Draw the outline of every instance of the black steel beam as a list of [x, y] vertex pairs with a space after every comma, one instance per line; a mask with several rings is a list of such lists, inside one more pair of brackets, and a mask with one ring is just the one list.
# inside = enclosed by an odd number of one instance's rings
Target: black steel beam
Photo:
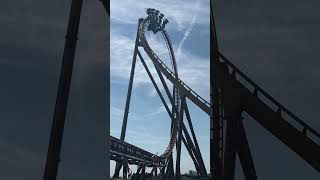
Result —
[[237, 151], [238, 155], [244, 174], [246, 178], [246, 180], [257, 180], [257, 177], [256, 172], [249, 145], [248, 141], [243, 124], [243, 121], [239, 120], [240, 121], [236, 121], [238, 132], [238, 144]]
[[[128, 116], [129, 112], [131, 96], [133, 80], [134, 76], [135, 67], [136, 63], [136, 59], [138, 50], [138, 43], [139, 41], [138, 30], [137, 30], [135, 47], [134, 50], [132, 65], [131, 69], [129, 82], [127, 95], [125, 107], [123, 120], [122, 127], [121, 131], [120, 140], [124, 141], [125, 140], [125, 136], [127, 125]], [[119, 177], [119, 172], [121, 168], [121, 165], [118, 163], [116, 163], [115, 169], [113, 177], [115, 178]], [[142, 19], [139, 19], [138, 24], [138, 28], [139, 30], [139, 26], [142, 22]]]
[[[121, 133], [121, 134], [120, 138], [123, 142], [125, 138], [125, 135], [127, 124], [128, 115], [129, 111], [131, 96], [133, 82], [135, 67], [136, 63], [136, 59], [138, 51], [138, 45], [139, 39], [138, 35], [138, 31], [137, 29], [137, 33], [135, 45], [133, 58], [132, 65], [131, 69], [129, 82], [127, 95], [125, 108], [123, 121]], [[142, 19], [139, 19], [138, 26], [142, 23]]]
[[194, 154], [197, 161], [199, 165], [200, 170], [199, 173], [203, 176], [205, 176], [203, 168], [204, 169], [205, 167], [203, 163], [202, 165], [200, 161], [201, 155], [202, 154], [198, 154], [195, 147], [189, 134], [186, 127], [185, 126], [183, 122], [182, 126], [182, 130], [186, 138], [186, 140], [188, 144], [189, 145], [185, 147], [194, 153], [192, 154]]
[[[199, 171], [200, 173], [200, 169], [199, 164], [196, 159], [195, 157], [195, 153], [194, 155], [192, 151], [190, 148], [186, 148], [188, 152], [194, 163], [195, 167], [198, 173]], [[184, 146], [189, 147], [190, 146], [186, 140], [184, 136], [182, 136], [182, 142], [186, 145]]]
[[198, 155], [200, 167], [203, 167], [200, 169], [204, 172], [202, 172], [202, 176], [206, 176], [207, 174], [203, 160], [202, 155], [201, 157], [201, 152], [199, 147], [198, 144], [195, 133], [193, 127], [190, 115], [190, 112], [189, 112], [187, 104], [185, 99], [186, 98], [182, 99], [182, 103], [185, 110], [186, 118], [187, 116], [187, 121], [189, 125], [191, 132], [193, 140], [195, 147], [196, 152]]
[[57, 94], [54, 114], [49, 144], [43, 180], [56, 180], [58, 168], [60, 160], [60, 156], [64, 127], [67, 108], [68, 102], [69, 92], [71, 81], [73, 68], [75, 53], [77, 42], [77, 37], [79, 28], [81, 12], [83, 0], [72, 0], [71, 8], [65, 44], [63, 57]]
[[104, 0], [99, 0], [103, 5], [105, 9], [109, 16], [110, 16], [110, 1]]
[[172, 105], [174, 104], [173, 99], [173, 98], [166, 83], [161, 72], [155, 64], [153, 61], [154, 66], [159, 77], [168, 96], [169, 99]]
[[[176, 170], [175, 178], [177, 179], [181, 179], [180, 161], [181, 157], [181, 149], [182, 133], [183, 118], [184, 114], [184, 108], [181, 108], [179, 113], [178, 120], [179, 118], [178, 125], [178, 137], [176, 145], [177, 145], [176, 148], [177, 155], [176, 156], [176, 167], [175, 172]], [[181, 97], [181, 99], [185, 98], [186, 97]]]
[[156, 90], [164, 106], [168, 113], [171, 118], [172, 120], [173, 118], [172, 114], [166, 102], [161, 93], [161, 92], [158, 87], [153, 77], [152, 76], [152, 75], [147, 66], [142, 56], [139, 51], [139, 49], [137, 53], [139, 57], [139, 58], [141, 61], [149, 77], [152, 82], [152, 83]]
[[235, 131], [236, 131], [236, 128], [234, 126], [234, 122], [231, 122], [237, 119], [228, 119], [227, 121], [226, 140], [224, 156], [223, 171], [223, 180], [234, 180], [235, 173], [235, 169], [236, 151], [236, 137], [237, 135]]

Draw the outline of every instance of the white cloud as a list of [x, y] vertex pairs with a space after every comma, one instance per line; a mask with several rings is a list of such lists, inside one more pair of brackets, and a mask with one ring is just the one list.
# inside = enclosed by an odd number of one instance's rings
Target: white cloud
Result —
[[[192, 18], [191, 22], [189, 26], [185, 32], [183, 37], [178, 46], [177, 51], [177, 58], [179, 58], [180, 57], [181, 49], [182, 48], [185, 41], [189, 36], [193, 28], [196, 21], [198, 15], [198, 11], [196, 11]], [[196, 1], [195, 9], [198, 10], [199, 2], [200, 1]]]
[[[121, 1], [111, 0], [111, 10], [110, 61], [111, 80], [115, 82], [122, 82], [126, 88], [129, 80], [134, 48], [135, 37], [136, 33], [128, 34], [123, 31], [123, 27], [136, 29], [138, 18], [145, 17], [145, 8], [154, 8], [159, 10], [166, 15], [170, 22], [167, 30], [170, 35], [170, 32], [181, 33], [181, 41], [174, 45], [177, 61], [179, 76], [185, 83], [205, 99], [209, 100], [209, 70], [210, 64], [209, 57], [203, 57], [184, 48], [184, 41], [189, 38], [189, 35], [193, 29], [193, 26], [200, 25], [209, 25], [209, 0], [203, 0], [176, 0], [159, 1], [147, 0], [141, 1], [131, 0]], [[135, 124], [128, 124], [126, 139], [127, 142], [154, 153], [163, 151], [170, 140], [165, 131], [156, 137], [155, 132], [163, 129], [153, 129], [149, 125], [145, 130], [143, 126], [135, 126]], [[137, 61], [134, 79], [134, 88], [142, 88], [150, 90], [150, 95], [154, 96], [157, 94], [142, 64], [138, 57]], [[159, 38], [159, 34], [147, 37], [150, 46], [169, 68], [171, 67], [170, 58], [165, 41]], [[150, 117], [158, 117], [163, 114], [167, 114], [165, 109], [161, 102], [160, 106], [152, 107], [147, 111], [139, 112], [130, 112], [130, 119], [136, 122], [140, 121], [144, 123], [146, 119], [153, 119]], [[159, 87], [162, 92], [164, 91], [153, 64], [141, 48], [142, 55], [150, 71]], [[185, 166], [184, 172], [193, 166], [192, 160], [188, 159], [183, 161]], [[120, 135], [120, 126], [111, 129], [111, 134], [117, 137]], [[171, 91], [170, 82], [164, 77]], [[115, 109], [114, 115], [121, 112]], [[204, 149], [210, 149], [206, 145]], [[169, 102], [166, 103], [171, 107]], [[171, 6], [167, 6], [170, 2]], [[206, 165], [210, 163], [206, 162]]]
[[[163, 106], [158, 107], [155, 111], [148, 113], [144, 114], [143, 116], [145, 117], [149, 117], [156, 116], [163, 113], [167, 113], [165, 107]], [[168, 104], [168, 107], [171, 111], [171, 104]], [[169, 116], [168, 117], [169, 119]]]
[[195, 0], [160, 0], [156, 1], [152, 0], [142, 0], [144, 1], [130, 0], [123, 1], [115, 0], [111, 0], [111, 20], [121, 23], [128, 24], [137, 24], [137, 19], [141, 17], [145, 17], [145, 10], [148, 8], [153, 8], [157, 9], [164, 14], [165, 14], [167, 19], [172, 23], [176, 24], [178, 26], [173, 26], [180, 30], [188, 27], [192, 18], [194, 14], [198, 13], [201, 18], [196, 21], [196, 24], [207, 24], [209, 21], [209, 15], [210, 11], [209, 4], [209, 0], [201, 0], [198, 4], [198, 8], [195, 8]]
[[[179, 77], [190, 87], [198, 93], [204, 97], [208, 97], [209, 87], [210, 62], [208, 61], [209, 57], [207, 58], [200, 57], [185, 50], [181, 47], [179, 59], [177, 59]], [[129, 79], [132, 61], [133, 52], [134, 46], [134, 40], [122, 35], [116, 34], [111, 34], [111, 61], [110, 65], [111, 73], [111, 78], [119, 78], [126, 81]], [[134, 87], [137, 87], [141, 85], [145, 85], [153, 88], [150, 80], [143, 66], [138, 58], [134, 77]], [[149, 41], [151, 47], [155, 49], [159, 52], [159, 57], [164, 57], [167, 52], [167, 48], [164, 43], [159, 42], [156, 38], [150, 38]], [[146, 53], [141, 53], [144, 55], [144, 59], [153, 77], [157, 77], [157, 73], [153, 65], [145, 54]], [[161, 83], [158, 77], [154, 79], [159, 84]], [[160, 85], [159, 88], [163, 88]]]

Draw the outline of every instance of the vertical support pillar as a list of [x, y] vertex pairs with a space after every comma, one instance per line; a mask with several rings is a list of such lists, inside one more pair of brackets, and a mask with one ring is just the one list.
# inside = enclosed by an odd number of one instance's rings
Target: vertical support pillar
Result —
[[168, 179], [169, 179], [173, 180], [174, 178], [173, 162], [173, 157], [172, 152], [171, 154], [168, 161], [167, 166], [165, 178]]
[[217, 72], [219, 62], [218, 55], [218, 47], [216, 31], [213, 12], [213, 5], [211, 0], [210, 2], [210, 31], [211, 29], [210, 44], [212, 49], [210, 56], [211, 61], [210, 66], [210, 78], [211, 76], [210, 83], [210, 123], [210, 155], [213, 160], [214, 161], [210, 161], [210, 172], [212, 179], [217, 180], [222, 180], [222, 163], [220, 155], [220, 140], [223, 136], [220, 131], [221, 130], [220, 117], [221, 119], [219, 100], [220, 102], [219, 90]]
[[165, 180], [166, 179], [165, 172], [165, 167], [161, 167], [160, 170], [160, 179]]
[[128, 178], [128, 161], [129, 160], [125, 159], [123, 165], [123, 178]]
[[234, 180], [235, 173], [235, 169], [236, 151], [236, 144], [235, 146], [236, 140], [236, 134], [235, 130], [236, 130], [234, 121], [238, 120], [236, 119], [227, 119], [227, 127], [226, 138], [225, 153], [223, 167], [223, 180]]
[[[179, 119], [178, 124], [178, 132], [177, 147], [176, 145], [177, 151], [176, 163], [176, 167], [175, 171], [176, 171], [175, 179], [181, 179], [180, 161], [181, 157], [181, 148], [182, 134], [183, 118], [184, 108], [182, 105], [181, 107], [178, 118]], [[186, 98], [184, 97], [184, 96], [180, 98], [182, 99]]]
[[159, 176], [158, 175], [158, 171], [157, 173], [158, 169], [155, 165], [155, 177]]
[[58, 168], [60, 160], [60, 156], [63, 133], [68, 102], [69, 92], [70, 87], [73, 68], [75, 54], [77, 41], [77, 37], [79, 28], [81, 12], [83, 0], [73, 0], [71, 6], [69, 21], [65, 44], [61, 70], [56, 101], [54, 114], [47, 155], [47, 156], [43, 180], [56, 180]]
[[144, 180], [145, 180], [145, 161], [142, 165], [142, 169], [141, 172], [142, 170], [141, 175], [141, 179]]

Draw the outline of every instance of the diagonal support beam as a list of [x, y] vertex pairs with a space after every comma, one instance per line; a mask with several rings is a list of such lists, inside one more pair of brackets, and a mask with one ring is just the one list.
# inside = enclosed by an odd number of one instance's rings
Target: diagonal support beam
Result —
[[[198, 163], [195, 157], [195, 156], [190, 148], [186, 148], [188, 152], [194, 163], [195, 167], [198, 173], [199, 171], [200, 173], [200, 168]], [[182, 136], [182, 140], [185, 145], [185, 147], [188, 147], [192, 145], [189, 145], [184, 136]]]
[[83, 0], [72, 0], [69, 20], [68, 25], [64, 50], [61, 70], [60, 75], [55, 107], [53, 120], [51, 130], [49, 143], [46, 161], [44, 173], [43, 180], [56, 180], [57, 175], [59, 167], [60, 157], [63, 135], [69, 96], [74, 60], [76, 48], [78, 38], [77, 37], [79, 29], [81, 13], [82, 6], [83, 4]]
[[201, 172], [200, 170], [199, 172], [200, 174], [204, 176], [205, 176], [204, 171], [202, 170], [201, 169], [203, 169], [205, 168], [205, 166], [201, 164], [200, 165], [200, 160], [199, 160], [201, 155], [198, 154], [195, 147], [189, 134], [187, 130], [187, 129], [183, 123], [182, 126], [182, 130], [186, 138], [186, 140], [188, 144], [189, 145], [185, 147], [194, 153], [192, 154], [194, 154], [199, 165]]
[[[139, 36], [138, 35], [138, 29], [137, 31], [136, 40], [135, 45], [133, 58], [131, 70], [130, 75], [130, 77], [128, 89], [126, 103], [125, 108], [123, 121], [121, 133], [120, 140], [124, 141], [125, 137], [126, 128], [127, 126], [127, 122], [129, 110], [131, 97], [132, 89], [134, 74], [135, 69], [136, 61], [137, 54], [139, 50], [138, 49]], [[139, 26], [142, 22], [142, 19], [139, 19]]]
[[171, 104], [175, 104], [173, 102], [173, 98], [165, 81], [162, 74], [159, 69], [155, 64], [153, 61], [154, 66], [161, 81], [166, 92], [171, 103]]
[[199, 160], [199, 164], [201, 164], [201, 167], [200, 165], [203, 175], [207, 175], [207, 174], [203, 160], [201, 154], [200, 148], [199, 148], [197, 140], [195, 134], [192, 123], [190, 115], [187, 104], [185, 99], [186, 98], [182, 99], [182, 104], [185, 110], [185, 112], [187, 119], [191, 132], [193, 139], [193, 140], [195, 147], [196, 152], [198, 155]]
[[[128, 117], [130, 104], [132, 89], [134, 74], [136, 62], [136, 60], [138, 49], [139, 36], [138, 35], [138, 28], [136, 38], [134, 51], [132, 65], [131, 69], [129, 82], [127, 95], [125, 108], [124, 113], [123, 121], [122, 126], [120, 138], [120, 140], [124, 141], [125, 140], [125, 136], [127, 124]], [[121, 168], [121, 164], [117, 162], [116, 164], [115, 171], [113, 177], [115, 178], [119, 177], [119, 173]], [[142, 23], [143, 19], [139, 19], [138, 26]]]
[[166, 102], [161, 93], [161, 92], [158, 87], [154, 79], [151, 74], [151, 73], [148, 68], [140, 52], [139, 51], [138, 49], [137, 53], [145, 69], [155, 88], [164, 106], [171, 118], [172, 119], [173, 117], [171, 112]]
[[257, 177], [256, 172], [249, 145], [248, 141], [243, 124], [243, 120], [242, 122], [241, 120], [236, 122], [237, 127], [238, 131], [238, 141], [239, 143], [237, 149], [238, 154], [239, 158], [246, 180], [257, 180]]

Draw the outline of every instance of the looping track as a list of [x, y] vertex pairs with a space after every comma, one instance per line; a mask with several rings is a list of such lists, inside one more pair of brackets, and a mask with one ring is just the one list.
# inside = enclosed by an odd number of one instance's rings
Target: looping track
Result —
[[171, 103], [175, 105], [173, 107], [172, 118], [174, 121], [170, 139], [169, 143], [166, 149], [162, 155], [160, 155], [160, 159], [167, 159], [173, 150], [175, 144], [177, 140], [178, 123], [178, 119], [177, 117], [180, 111], [181, 105], [181, 101], [180, 96], [186, 96], [188, 97], [203, 110], [208, 114], [210, 114], [210, 103], [201, 97], [194, 91], [179, 79], [178, 74], [173, 48], [168, 34], [164, 28], [161, 32], [167, 45], [169, 53], [170, 53], [171, 61], [173, 67], [173, 71], [165, 65], [152, 49], [149, 45], [145, 35], [146, 28], [149, 20], [148, 18], [145, 18], [139, 26], [138, 34], [140, 40], [140, 44], [144, 49], [144, 50], [152, 61], [158, 70], [159, 70], [173, 83], [174, 87], [174, 91], [175, 97], [172, 98], [173, 102]]

